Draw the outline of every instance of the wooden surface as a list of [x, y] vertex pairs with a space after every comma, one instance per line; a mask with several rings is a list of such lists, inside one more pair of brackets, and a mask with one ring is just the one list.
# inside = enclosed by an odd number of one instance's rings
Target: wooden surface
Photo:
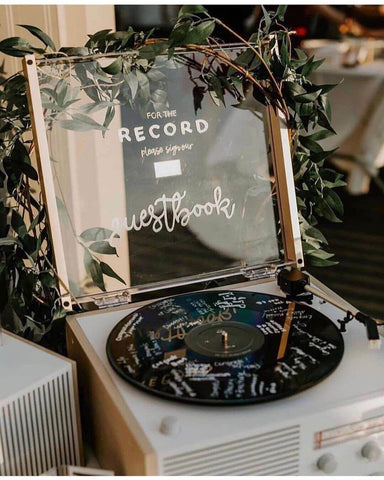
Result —
[[69, 354], [78, 364], [80, 384], [80, 395], [85, 429], [90, 438], [90, 442], [101, 468], [112, 470], [118, 475], [154, 475], [158, 472], [155, 454], [132, 414], [122, 398], [108, 373], [91, 345], [88, 341], [75, 317], [71, 317], [67, 323], [67, 345]]

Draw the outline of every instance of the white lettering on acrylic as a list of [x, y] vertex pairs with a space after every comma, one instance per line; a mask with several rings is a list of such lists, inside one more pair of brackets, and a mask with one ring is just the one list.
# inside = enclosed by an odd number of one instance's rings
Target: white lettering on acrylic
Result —
[[117, 217], [112, 219], [112, 233], [109, 239], [111, 246], [117, 247], [122, 240], [121, 234], [124, 230], [129, 231], [134, 230], [138, 231], [152, 224], [152, 229], [156, 234], [165, 227], [168, 232], [172, 232], [177, 223], [184, 227], [187, 226], [192, 216], [199, 217], [204, 214], [208, 216], [214, 213], [218, 215], [222, 214], [228, 219], [233, 218], [235, 207], [235, 203], [228, 198], [222, 196], [221, 186], [217, 186], [213, 192], [213, 202], [207, 202], [204, 204], [195, 204], [192, 208], [182, 207], [182, 201], [186, 196], [186, 190], [182, 193], [176, 192], [169, 198], [164, 194], [156, 200], [145, 209], [142, 209], [138, 215], [134, 214], [129, 223], [127, 217], [121, 218]]
[[141, 150], [141, 158], [144, 159], [151, 156], [157, 156], [161, 155], [165, 152], [168, 155], [176, 156], [180, 152], [188, 151], [192, 150], [194, 143], [185, 143], [183, 144], [178, 144], [172, 145], [172, 144], [165, 146], [148, 147], [144, 146]]
[[[151, 125], [148, 129], [148, 134], [150, 138], [159, 139], [161, 130], [167, 137], [172, 137], [180, 130], [181, 135], [191, 134], [193, 131], [191, 122], [187, 121], [181, 121], [179, 125], [173, 122], [169, 122], [162, 126], [155, 124]], [[129, 129], [125, 127], [118, 129], [118, 138], [121, 143], [125, 141], [130, 142], [134, 141], [139, 142], [145, 141], [147, 137], [144, 131], [144, 126], [138, 126], [133, 128], [133, 132]], [[205, 119], [197, 119], [194, 121], [196, 133], [203, 134], [208, 131], [209, 125]]]
[[156, 128], [157, 132], [160, 128], [160, 126], [156, 124], [155, 124], [150, 127], [149, 128], [149, 133], [151, 137], [156, 139], [160, 137], [160, 134], [156, 133], [155, 135], [154, 131]]

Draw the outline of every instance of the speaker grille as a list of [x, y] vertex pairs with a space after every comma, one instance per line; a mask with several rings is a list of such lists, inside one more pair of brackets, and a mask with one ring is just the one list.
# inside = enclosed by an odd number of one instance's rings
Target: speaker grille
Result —
[[1, 404], [0, 413], [0, 475], [39, 475], [49, 469], [64, 464], [80, 465], [79, 445], [74, 396], [72, 368], [69, 366], [62, 374], [48, 380], [42, 384], [24, 392], [20, 395]]
[[288, 428], [272, 431], [262, 434], [249, 437], [236, 441], [224, 443], [178, 455], [163, 458], [163, 475], [296, 475], [299, 470], [299, 453], [300, 429], [297, 425]]

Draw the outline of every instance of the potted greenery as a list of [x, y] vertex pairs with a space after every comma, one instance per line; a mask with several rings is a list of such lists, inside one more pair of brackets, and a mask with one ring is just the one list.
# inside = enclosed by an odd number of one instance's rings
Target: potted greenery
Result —
[[[335, 133], [330, 123], [331, 114], [327, 95], [333, 85], [314, 85], [308, 77], [322, 63], [306, 56], [301, 50], [291, 48], [291, 33], [282, 24], [286, 7], [280, 7], [273, 13], [265, 11], [257, 31], [247, 41], [218, 19], [211, 17], [205, 8], [197, 5], [183, 6], [168, 38], [159, 40], [152, 32], [136, 32], [131, 28], [122, 32], [101, 31], [89, 36], [88, 42], [82, 47], [57, 49], [49, 36], [36, 27], [23, 26], [42, 43], [38, 48], [18, 36], [0, 41], [0, 53], [20, 57], [32, 52], [45, 58], [63, 55], [90, 55], [99, 53], [118, 52], [122, 54], [103, 71], [108, 76], [122, 75], [128, 85], [133, 81], [142, 96], [154, 94], [145, 85], [145, 74], [157, 56], [166, 53], [171, 58], [175, 48], [182, 46], [192, 51], [202, 52], [207, 58], [215, 59], [206, 69], [193, 90], [195, 109], [199, 108], [204, 95], [211, 95], [213, 101], [221, 101], [225, 90], [236, 89], [236, 95], [252, 88], [254, 98], [281, 111], [289, 129], [303, 247], [308, 262], [317, 266], [333, 265], [332, 254], [325, 250], [326, 239], [316, 227], [319, 216], [336, 223], [344, 209], [334, 189], [344, 184], [340, 174], [325, 166], [325, 161], [334, 151], [324, 151], [319, 141]], [[3, 71], [0, 95], [0, 185], [2, 192], [0, 203], [0, 308], [4, 326], [26, 337], [58, 349], [64, 344], [63, 339], [65, 312], [61, 305], [57, 286], [58, 278], [53, 264], [52, 250], [39, 188], [39, 178], [31, 160], [34, 148], [30, 133], [31, 124], [26, 95], [25, 79], [20, 72], [7, 79]], [[234, 41], [244, 45], [245, 51], [234, 60], [227, 58], [215, 45], [214, 31], [216, 24], [226, 29], [233, 37]], [[102, 289], [104, 275], [114, 275], [108, 266], [102, 269], [96, 256], [89, 264], [90, 277]], [[136, 55], [127, 76], [127, 65], [123, 62], [124, 53], [135, 49]], [[114, 115], [113, 108], [106, 108], [104, 125], [106, 129]]]

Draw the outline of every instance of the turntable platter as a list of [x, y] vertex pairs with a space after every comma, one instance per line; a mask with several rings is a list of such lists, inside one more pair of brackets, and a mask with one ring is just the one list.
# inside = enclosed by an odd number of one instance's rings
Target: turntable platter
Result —
[[111, 331], [107, 344], [107, 354], [112, 367], [126, 380], [152, 393], [176, 400], [217, 405], [242, 404], [273, 400], [295, 394], [316, 384], [330, 374], [338, 365], [343, 355], [344, 347], [342, 336], [336, 326], [325, 316], [308, 306], [276, 296], [244, 291], [228, 291], [190, 293], [159, 300], [138, 309], [120, 321]]

